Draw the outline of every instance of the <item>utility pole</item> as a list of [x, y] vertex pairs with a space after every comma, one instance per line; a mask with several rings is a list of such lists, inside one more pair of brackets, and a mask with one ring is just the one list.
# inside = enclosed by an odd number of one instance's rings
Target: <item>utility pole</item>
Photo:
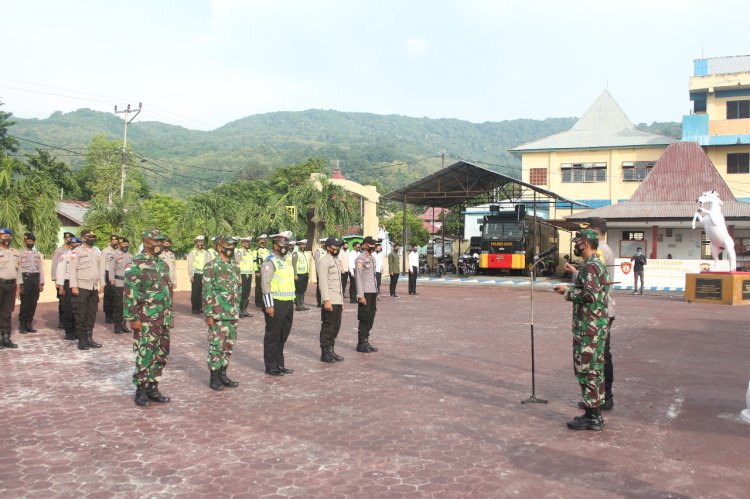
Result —
[[[125, 110], [118, 111], [116, 104], [114, 110], [115, 114], [125, 114], [124, 132], [122, 152], [121, 184], [120, 189], [121, 201], [124, 197], [124, 191], [126, 175], [126, 162], [127, 158], [126, 151], [127, 129], [128, 124], [134, 120], [141, 111], [142, 107], [142, 103], [139, 103], [139, 107], [137, 110], [131, 109], [130, 103]], [[129, 113], [136, 113], [129, 120], [128, 118]]]

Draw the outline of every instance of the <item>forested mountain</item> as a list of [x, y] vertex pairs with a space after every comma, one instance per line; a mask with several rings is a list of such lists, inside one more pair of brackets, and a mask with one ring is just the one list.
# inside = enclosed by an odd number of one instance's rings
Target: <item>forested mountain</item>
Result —
[[[181, 195], [194, 193], [239, 178], [264, 178], [278, 166], [295, 164], [314, 156], [329, 160], [332, 169], [337, 159], [346, 177], [364, 183], [376, 183], [383, 192], [401, 186], [441, 167], [441, 152], [446, 154], [445, 164], [450, 164], [458, 158], [485, 163], [488, 168], [516, 176], [520, 174], [520, 160], [506, 151], [512, 147], [569, 129], [577, 118], [523, 119], [479, 124], [453, 119], [435, 119], [322, 110], [310, 110], [301, 112], [277, 112], [248, 116], [211, 131], [197, 131], [158, 122], [136, 120], [128, 128], [128, 142], [137, 156], [134, 160], [144, 171], [153, 191]], [[123, 120], [114, 114], [82, 109], [68, 114], [57, 112], [46, 119], [23, 119], [15, 116], [12, 134], [25, 140], [20, 140], [21, 152], [31, 153], [37, 148], [49, 150], [48, 145], [66, 149], [49, 151], [74, 169], [80, 168], [91, 138], [99, 134], [122, 140]], [[638, 127], [651, 132], [680, 137], [678, 123], [655, 123]]]

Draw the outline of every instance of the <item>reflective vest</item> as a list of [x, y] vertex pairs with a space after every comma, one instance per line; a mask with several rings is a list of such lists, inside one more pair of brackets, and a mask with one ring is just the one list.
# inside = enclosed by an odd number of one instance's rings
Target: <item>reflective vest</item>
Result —
[[271, 285], [271, 294], [274, 300], [291, 301], [295, 300], [295, 291], [294, 270], [290, 261], [277, 258], [274, 254], [266, 258], [274, 264], [275, 269]]
[[254, 266], [256, 265], [254, 261], [255, 256], [252, 250], [247, 250], [243, 249], [240, 260], [240, 272], [243, 274], [249, 274], [254, 272]]
[[267, 258], [271, 253], [269, 249], [267, 248], [257, 248], [256, 252], [257, 256], [257, 260], [258, 262], [262, 262], [266, 260]]
[[306, 256], [305, 252], [297, 252], [297, 261], [296, 268], [297, 274], [309, 274], [309, 265]]
[[205, 265], [206, 257], [206, 252], [202, 250], [192, 250], [193, 260], [192, 264], [194, 273], [202, 274]]

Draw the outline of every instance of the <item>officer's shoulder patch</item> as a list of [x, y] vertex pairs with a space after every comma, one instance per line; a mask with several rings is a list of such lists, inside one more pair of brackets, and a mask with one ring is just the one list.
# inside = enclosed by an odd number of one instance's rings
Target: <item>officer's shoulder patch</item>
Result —
[[362, 260], [358, 260], [357, 263], [357, 268], [361, 268], [363, 267], [363, 263]]

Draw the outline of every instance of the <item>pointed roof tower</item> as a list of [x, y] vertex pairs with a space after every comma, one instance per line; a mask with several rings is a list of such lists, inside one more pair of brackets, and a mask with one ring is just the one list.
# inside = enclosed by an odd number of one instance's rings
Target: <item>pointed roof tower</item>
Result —
[[519, 153], [553, 150], [576, 149], [590, 149], [628, 147], [647, 147], [668, 145], [674, 143], [676, 139], [660, 135], [637, 130], [627, 117], [623, 110], [608, 91], [604, 90], [591, 106], [570, 130], [518, 146], [509, 151]]

